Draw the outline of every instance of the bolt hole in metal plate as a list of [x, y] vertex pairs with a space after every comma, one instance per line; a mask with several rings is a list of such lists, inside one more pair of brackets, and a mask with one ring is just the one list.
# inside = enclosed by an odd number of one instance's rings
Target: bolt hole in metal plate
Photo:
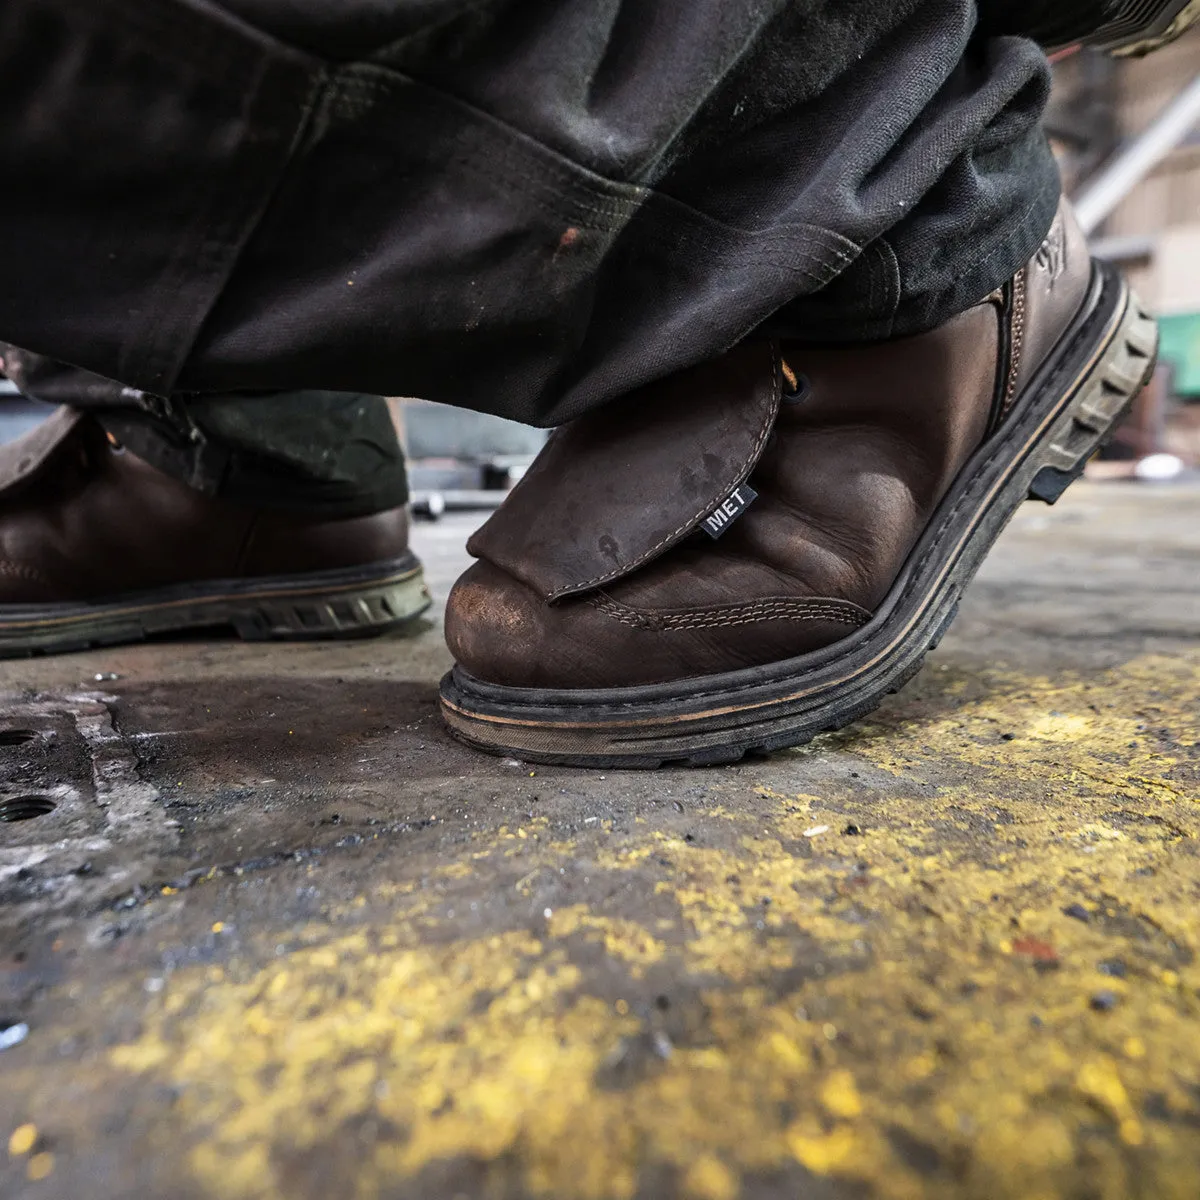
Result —
[[15, 822], [31, 820], [52, 813], [57, 806], [55, 802], [46, 796], [34, 795], [26, 795], [0, 799], [0, 822]]
[[0, 729], [0, 747], [22, 745], [32, 741], [38, 736], [34, 731], [25, 729]]

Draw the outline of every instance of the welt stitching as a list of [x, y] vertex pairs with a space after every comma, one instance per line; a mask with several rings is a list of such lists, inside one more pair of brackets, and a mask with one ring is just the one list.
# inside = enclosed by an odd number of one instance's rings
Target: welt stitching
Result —
[[[661, 549], [690, 527], [710, 510], [715, 500], [711, 497], [705, 500], [704, 505], [677, 528], [636, 559], [624, 565], [616, 572], [608, 571], [588, 580], [566, 585], [549, 594], [547, 598], [551, 600], [569, 591], [592, 586], [597, 583], [628, 573], [653, 557]], [[735, 473], [735, 479], [740, 480], [758, 461], [777, 416], [778, 401], [782, 391], [779, 348], [772, 344], [772, 385], [774, 402], [768, 406], [765, 420], [747, 458]]]
[[603, 610], [606, 614], [624, 625], [656, 632], [676, 632], [736, 626], [765, 622], [770, 620], [815, 621], [829, 620], [861, 627], [865, 622], [838, 610], [803, 612], [798, 613], [789, 611], [733, 614], [705, 619], [683, 620], [658, 626], [644, 620]]
[[861, 627], [870, 620], [871, 614], [851, 603], [833, 599], [779, 598], [707, 613], [699, 611], [670, 613], [661, 616], [631, 608], [606, 597], [594, 599], [591, 603], [600, 611], [625, 625], [657, 631], [681, 631], [749, 624], [774, 619], [799, 620], [833, 620]]
[[829, 609], [834, 608], [870, 618], [869, 611], [853, 602], [836, 597], [812, 596], [780, 596], [768, 597], [738, 605], [726, 605], [687, 609], [645, 610], [623, 603], [601, 590], [590, 602], [598, 608], [616, 610], [664, 620], [677, 616], [681, 617], [733, 611], [748, 611], [780, 608]]

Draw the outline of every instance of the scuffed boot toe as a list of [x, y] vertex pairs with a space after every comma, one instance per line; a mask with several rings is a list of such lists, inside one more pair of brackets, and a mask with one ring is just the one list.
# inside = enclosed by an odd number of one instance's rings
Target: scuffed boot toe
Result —
[[523, 583], [487, 561], [478, 561], [458, 580], [447, 602], [445, 628], [447, 643], [459, 666], [477, 680], [509, 687], [528, 688], [612, 687], [627, 683], [630, 669], [619, 652], [625, 629], [605, 627], [611, 623], [587, 600], [571, 598], [550, 606]]
[[539, 658], [529, 656], [528, 648], [543, 639], [544, 614], [535, 596], [523, 585], [489, 563], [477, 562], [469, 568], [454, 586], [447, 601], [445, 616], [445, 633], [448, 646], [458, 663], [469, 673], [480, 680], [517, 686], [535, 686], [544, 681], [538, 677]]

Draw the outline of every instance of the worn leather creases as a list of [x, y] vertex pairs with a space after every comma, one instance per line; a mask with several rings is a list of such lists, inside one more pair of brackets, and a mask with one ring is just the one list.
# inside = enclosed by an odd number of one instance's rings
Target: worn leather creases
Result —
[[506, 571], [548, 601], [582, 593], [619, 579], [658, 557], [687, 536], [750, 475], [762, 455], [779, 409], [782, 381], [779, 351], [774, 342], [746, 342], [718, 360], [670, 377], [559, 428], [505, 503], [468, 542], [469, 552]]

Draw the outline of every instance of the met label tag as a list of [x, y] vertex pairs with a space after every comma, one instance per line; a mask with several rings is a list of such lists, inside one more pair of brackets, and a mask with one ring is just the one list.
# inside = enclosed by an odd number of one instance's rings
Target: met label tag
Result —
[[757, 493], [747, 484], [742, 484], [737, 488], [702, 521], [702, 528], [714, 540], [720, 537], [757, 497]]

